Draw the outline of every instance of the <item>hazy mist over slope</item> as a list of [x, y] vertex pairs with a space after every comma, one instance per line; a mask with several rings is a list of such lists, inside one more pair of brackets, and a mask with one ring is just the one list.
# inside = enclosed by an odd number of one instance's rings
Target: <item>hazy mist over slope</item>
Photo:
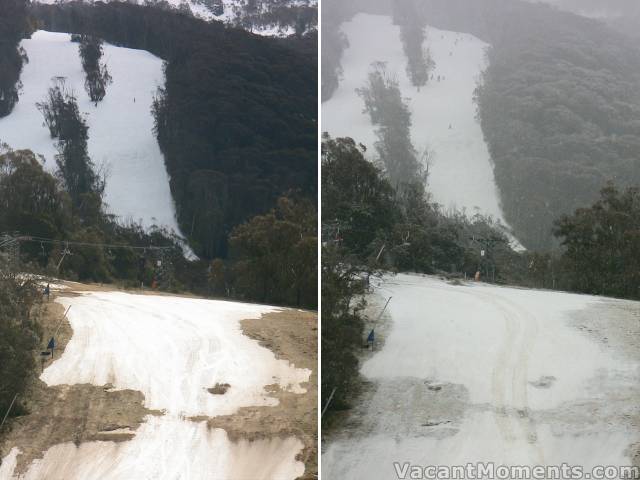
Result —
[[623, 15], [634, 14], [638, 12], [640, 7], [637, 1], [631, 0], [527, 0], [533, 3], [547, 3], [558, 7], [564, 10], [569, 11], [583, 15], [598, 18], [604, 18], [619, 17]]
[[[640, 98], [637, 87], [640, 76], [640, 52], [637, 47], [634, 11], [638, 8], [633, 2], [575, 2], [556, 0], [556, 9], [548, 3], [517, 0], [378, 0], [370, 2], [355, 1], [349, 2], [326, 1], [323, 5], [323, 98], [325, 110], [330, 112], [336, 95], [342, 97], [358, 86], [348, 86], [355, 64], [369, 64], [377, 60], [389, 62], [399, 79], [415, 64], [415, 51], [434, 54], [438, 37], [430, 38], [429, 32], [432, 28], [474, 36], [487, 45], [487, 65], [468, 78], [464, 90], [427, 100], [429, 91], [451, 86], [462, 78], [459, 73], [446, 74], [438, 81], [440, 67], [450, 60], [460, 62], [461, 45], [452, 44], [435, 64], [434, 75], [423, 86], [402, 87], [403, 98], [422, 97], [424, 102], [410, 102], [414, 147], [420, 151], [426, 146], [435, 153], [429, 188], [436, 201], [443, 202], [436, 193], [438, 167], [452, 165], [452, 158], [439, 149], [434, 130], [424, 119], [445, 126], [445, 135], [453, 135], [465, 121], [461, 118], [444, 119], [461, 95], [475, 102], [483, 136], [487, 144], [504, 218], [527, 248], [555, 248], [554, 224], [560, 217], [594, 201], [609, 180], [622, 187], [639, 183], [637, 160], [640, 156]], [[355, 37], [367, 33], [353, 28], [355, 20], [363, 14], [385, 17], [398, 29], [387, 41], [398, 46], [396, 55], [380, 55], [383, 50], [372, 48], [368, 60], [354, 53]], [[460, 181], [446, 186], [445, 191], [457, 194], [456, 204], [471, 206], [466, 199], [471, 189], [459, 189]], [[468, 165], [478, 167], [481, 155], [464, 156]], [[467, 131], [458, 140], [472, 142], [475, 137]], [[579, 7], [585, 11], [580, 16], [566, 10]], [[359, 136], [356, 130], [365, 124], [352, 124], [352, 135]], [[357, 105], [359, 99], [353, 94], [353, 102], [341, 105]], [[452, 151], [465, 151], [464, 142]], [[322, 128], [331, 132], [333, 128], [326, 123]], [[595, 14], [600, 7], [607, 7], [602, 14]], [[376, 35], [390, 35], [386, 31], [376, 31]], [[479, 176], [473, 175], [474, 187]]]
[[616, 30], [633, 37], [638, 37], [640, 30], [640, 2], [633, 0], [527, 0], [533, 3], [546, 3], [565, 11], [575, 13], [582, 16], [603, 21]]

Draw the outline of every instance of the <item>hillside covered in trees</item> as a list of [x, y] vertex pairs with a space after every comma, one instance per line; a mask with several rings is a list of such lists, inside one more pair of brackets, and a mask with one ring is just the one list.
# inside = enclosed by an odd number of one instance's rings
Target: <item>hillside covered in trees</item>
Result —
[[610, 179], [622, 187], [640, 183], [640, 170], [636, 167], [640, 154], [640, 96], [637, 86], [640, 79], [640, 54], [635, 41], [605, 23], [558, 10], [547, 5], [515, 0], [376, 0], [369, 2], [336, 2], [326, 1], [323, 15], [329, 20], [322, 42], [334, 47], [323, 53], [323, 92], [325, 100], [334, 90], [340, 75], [340, 60], [347, 43], [340, 33], [340, 24], [359, 12], [388, 15], [406, 32], [416, 31], [416, 24], [472, 34], [491, 45], [488, 51], [488, 68], [480, 81], [476, 96], [478, 115], [491, 154], [505, 218], [525, 247], [533, 249], [551, 249], [559, 246], [553, 235], [553, 223], [555, 219], [597, 199], [599, 191]]
[[[157, 139], [165, 158], [180, 227], [201, 260], [185, 260], [183, 241], [161, 228], [146, 229], [136, 223], [107, 214], [102, 199], [107, 178], [94, 166], [86, 145], [93, 134], [78, 107], [74, 92], [66, 87], [63, 77], [55, 80], [49, 94], [37, 104], [56, 148], [54, 175], [45, 171], [37, 155], [3, 146], [1, 153], [0, 195], [3, 206], [0, 216], [0, 232], [16, 232], [36, 238], [54, 239], [54, 243], [28, 241], [22, 245], [22, 261], [33, 269], [80, 280], [114, 281], [151, 284], [157, 276], [158, 251], [144, 251], [144, 246], [167, 247], [172, 266], [171, 282], [163, 282], [163, 288], [276, 304], [316, 307], [315, 229], [317, 164], [316, 157], [316, 34], [282, 39], [263, 38], [216, 22], [208, 23], [177, 11], [122, 3], [102, 4], [28, 5], [24, 0], [0, 4], [1, 18], [13, 13], [23, 26], [18, 32], [9, 24], [0, 24], [2, 38], [8, 38], [5, 59], [15, 54], [25, 62], [18, 42], [37, 28], [69, 32], [78, 44], [88, 95], [97, 108], [110, 89], [109, 59], [102, 56], [102, 42], [149, 51], [165, 59], [166, 84], [157, 91], [153, 108]], [[18, 91], [21, 62], [13, 64], [13, 83], [7, 81], [7, 92]], [[82, 243], [139, 246], [141, 250], [99, 249]], [[65, 241], [74, 242], [73, 253], [65, 258]], [[7, 103], [7, 115], [16, 102]]]
[[64, 5], [34, 6], [33, 14], [45, 29], [97, 36], [115, 45], [148, 50], [166, 61], [166, 84], [158, 93], [154, 107], [158, 140], [164, 154], [180, 226], [198, 255], [207, 258], [227, 256], [227, 237], [234, 226], [274, 206], [277, 198], [292, 189], [310, 197], [316, 194], [316, 132], [317, 110], [315, 98], [316, 61], [299, 42], [265, 39], [216, 23], [208, 23], [185, 15], [150, 7], [121, 3], [88, 5], [73, 3]]
[[29, 31], [27, 7], [26, 0], [6, 0], [0, 6], [0, 119], [10, 113], [18, 100], [18, 94], [20, 86], [19, 78], [24, 62], [28, 61], [25, 53], [20, 47], [20, 42]]
[[527, 29], [515, 22], [505, 28], [509, 40], [495, 45], [489, 52], [489, 65], [477, 93], [479, 113], [495, 166], [496, 180], [500, 188], [505, 216], [527, 247], [539, 249], [555, 246], [550, 234], [554, 219], [594, 200], [607, 181], [612, 180], [624, 187], [640, 183], [640, 95], [636, 86], [640, 80], [640, 53], [632, 42], [596, 22], [539, 8], [531, 13], [538, 15], [539, 21], [530, 22], [537, 27]]
[[[128, 3], [144, 5], [150, 5], [156, 8], [176, 11], [209, 21], [223, 22], [227, 25], [246, 30], [260, 35], [269, 36], [285, 37], [291, 35], [302, 35], [316, 29], [317, 23], [318, 4], [317, 0], [128, 0]], [[79, 1], [77, 0], [38, 0], [38, 3], [49, 4]], [[82, 0], [86, 3], [93, 3], [88, 0]], [[108, 2], [121, 0], [104, 0]]]
[[26, 413], [22, 398], [17, 398], [25, 391], [37, 367], [33, 352], [38, 346], [42, 336], [41, 328], [38, 323], [39, 309], [33, 308], [41, 302], [40, 288], [33, 280], [20, 278], [13, 272], [8, 272], [5, 258], [0, 255], [0, 374], [3, 380], [0, 384], [0, 409], [3, 418], [8, 412], [10, 416], [18, 416]]

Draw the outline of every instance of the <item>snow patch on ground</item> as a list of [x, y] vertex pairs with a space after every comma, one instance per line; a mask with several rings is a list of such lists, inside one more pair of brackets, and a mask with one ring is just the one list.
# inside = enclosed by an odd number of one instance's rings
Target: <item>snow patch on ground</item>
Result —
[[[308, 381], [311, 371], [293, 367], [289, 362], [276, 359], [273, 353], [241, 333], [240, 320], [254, 318], [278, 309], [250, 304], [172, 297], [141, 295], [111, 292], [86, 294], [73, 298], [66, 297], [59, 300], [65, 308], [71, 307], [68, 317], [74, 333], [62, 357], [45, 370], [40, 378], [49, 385], [89, 383], [95, 385], [113, 384], [117, 389], [133, 389], [144, 393], [146, 407], [184, 416], [212, 416], [234, 414], [240, 407], [277, 405], [277, 400], [266, 393], [265, 386], [275, 384], [294, 393], [307, 392], [300, 384]], [[232, 385], [225, 395], [212, 395], [207, 390], [218, 383]]]
[[25, 282], [31, 280], [35, 282], [44, 289], [48, 285], [52, 291], [60, 291], [65, 290], [69, 288], [68, 286], [61, 283], [60, 284], [61, 280], [57, 279], [50, 279], [44, 276], [35, 274], [23, 273], [17, 275], [17, 279]]
[[21, 42], [29, 57], [29, 63], [25, 65], [21, 77], [23, 87], [18, 104], [10, 115], [0, 120], [0, 140], [14, 149], [29, 149], [45, 157], [45, 168], [52, 173], [56, 170], [55, 157], [56, 153], [55, 144], [43, 122], [43, 117], [36, 107], [36, 103], [44, 100], [54, 77], [65, 77], [67, 86], [76, 93], [80, 110], [85, 117], [89, 127], [88, 153], [98, 169], [108, 173], [105, 198], [109, 211], [124, 220], [140, 221], [146, 227], [153, 225], [164, 226], [179, 234], [174, 205], [169, 186], [169, 179], [162, 154], [153, 131], [154, 121], [151, 112], [152, 99], [158, 87], [164, 85], [162, 60], [145, 51], [123, 48], [105, 44], [103, 58], [113, 79], [105, 98], [97, 107], [91, 102], [84, 88], [85, 75], [81, 65], [77, 43], [72, 43], [68, 34], [38, 31], [28, 40]]
[[[588, 325], [590, 317], [607, 313], [607, 320], [639, 330], [633, 312], [616, 307], [618, 301], [588, 296], [474, 284], [455, 286], [436, 278], [416, 275], [402, 275], [384, 278], [375, 295], [382, 306], [389, 296], [390, 331], [379, 340], [382, 347], [362, 365], [362, 374], [378, 388], [355, 409], [364, 426], [340, 432], [327, 444], [323, 456], [324, 479], [361, 478], [381, 480], [395, 477], [393, 462], [410, 462], [415, 465], [464, 465], [468, 462], [493, 462], [506, 465], [577, 465], [589, 470], [596, 465], [632, 465], [630, 445], [637, 442], [640, 435], [631, 418], [638, 415], [636, 401], [640, 392], [640, 358], [593, 339], [575, 325]], [[535, 385], [544, 376], [556, 378], [546, 389]], [[437, 384], [441, 389], [433, 392], [428, 386]], [[424, 395], [433, 395], [432, 401], [424, 401]]]
[[17, 458], [20, 453], [19, 449], [14, 447], [5, 457], [1, 459], [0, 468], [0, 479], [4, 480], [8, 480], [12, 478], [13, 473], [17, 465]]
[[[193, 422], [182, 419], [149, 416], [137, 431], [133, 440], [121, 443], [100, 441], [84, 443], [77, 446], [72, 443], [59, 444], [48, 450], [42, 460], [35, 460], [21, 480], [111, 480], [156, 479], [189, 480], [213, 478], [230, 480], [247, 479], [257, 480], [294, 479], [304, 473], [304, 464], [295, 460], [295, 454], [303, 448], [302, 442], [294, 438], [231, 442], [222, 429], [208, 429], [206, 422]], [[14, 448], [0, 467], [0, 479], [10, 479], [14, 468], [18, 449]]]
[[[486, 68], [485, 51], [488, 45], [471, 35], [428, 28], [425, 46], [429, 48], [436, 64], [433, 80], [419, 90], [411, 84], [406, 72], [406, 59], [400, 38], [400, 27], [393, 25], [391, 17], [365, 14], [358, 14], [350, 21], [343, 24], [342, 29], [349, 42], [342, 60], [343, 71], [339, 87], [330, 100], [322, 104], [323, 129], [335, 137], [348, 136], [365, 145], [370, 159], [375, 157], [374, 145], [376, 138], [368, 113], [363, 113], [364, 103], [355, 90], [364, 86], [372, 63], [378, 61], [387, 62], [387, 71], [397, 77], [403, 97], [407, 99], [412, 115], [412, 142], [419, 152], [428, 147], [434, 154], [430, 172], [428, 190], [433, 194], [434, 200], [446, 208], [455, 207], [471, 214], [478, 210], [504, 222], [489, 153], [476, 113], [473, 95], [481, 72]], [[437, 82], [437, 76], [444, 76], [444, 80]]]
[[[100, 386], [110, 383], [117, 389], [135, 389], [145, 394], [145, 407], [163, 411], [159, 416], [149, 415], [130, 441], [120, 443], [105, 441], [83, 443], [78, 446], [70, 443], [56, 445], [45, 452], [44, 458], [31, 464], [23, 480], [107, 480], [160, 479], [281, 480], [297, 478], [304, 473], [304, 464], [295, 458], [305, 446], [295, 437], [231, 441], [223, 429], [208, 429], [207, 422], [188, 418], [200, 416], [209, 417], [232, 414], [244, 406], [275, 406], [278, 400], [269, 396], [266, 386], [275, 385], [299, 394], [307, 392], [301, 384], [309, 380], [311, 370], [296, 368], [242, 333], [240, 321], [278, 310], [273, 307], [239, 303], [152, 295], [135, 295], [116, 292], [89, 292], [76, 297], [62, 297], [57, 300], [70, 309], [67, 316], [74, 332], [61, 358], [54, 361], [40, 376], [48, 385], [87, 383]], [[0, 479], [12, 479], [19, 451], [15, 447], [3, 460], [0, 470]], [[223, 395], [213, 395], [206, 390], [217, 383], [229, 383], [231, 388]]]

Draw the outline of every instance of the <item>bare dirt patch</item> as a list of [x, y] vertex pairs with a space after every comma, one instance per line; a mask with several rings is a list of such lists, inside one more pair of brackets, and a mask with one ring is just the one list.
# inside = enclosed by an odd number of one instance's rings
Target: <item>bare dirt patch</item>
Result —
[[[638, 302], [614, 299], [604, 299], [601, 303], [593, 305], [587, 310], [573, 313], [572, 326], [577, 329], [584, 335], [599, 344], [601, 348], [619, 354], [636, 363], [640, 360], [640, 313]], [[636, 437], [640, 439], [640, 382], [636, 382], [633, 386], [621, 391], [619, 386], [612, 386], [606, 390], [617, 393], [607, 400], [607, 406], [610, 410], [610, 419], [608, 424], [628, 425], [635, 433]], [[629, 454], [635, 467], [640, 467], [640, 442], [636, 442], [629, 446]], [[634, 399], [633, 403], [627, 400]]]
[[3, 458], [14, 446], [21, 450], [15, 474], [25, 473], [32, 461], [43, 457], [45, 452], [55, 445], [69, 442], [80, 443], [94, 441], [108, 441], [119, 442], [131, 440], [147, 414], [159, 414], [143, 407], [144, 397], [141, 393], [133, 390], [109, 391], [109, 386], [101, 387], [90, 385], [66, 385], [50, 387], [38, 380], [38, 384], [31, 389], [31, 399], [29, 403], [30, 414], [14, 420], [11, 430], [6, 437], [0, 449]]
[[210, 388], [207, 389], [208, 392], [214, 395], [223, 395], [228, 391], [231, 386], [231, 385], [226, 383], [222, 384], [221, 383], [217, 383], [214, 387]]
[[261, 345], [273, 351], [277, 358], [286, 360], [292, 363], [298, 368], [306, 368], [312, 371], [309, 382], [304, 386], [307, 390], [307, 394], [296, 394], [284, 391], [275, 385], [268, 389], [272, 395], [279, 400], [279, 405], [272, 407], [250, 407], [242, 408], [234, 415], [216, 417], [208, 419], [208, 427], [213, 428], [223, 428], [233, 442], [242, 439], [254, 440], [266, 438], [295, 436], [305, 444], [300, 460], [305, 463], [305, 473], [301, 479], [317, 479], [317, 338], [317, 314], [298, 310], [284, 310], [279, 312], [264, 314], [261, 319], [242, 320], [241, 325], [244, 334], [260, 342]]

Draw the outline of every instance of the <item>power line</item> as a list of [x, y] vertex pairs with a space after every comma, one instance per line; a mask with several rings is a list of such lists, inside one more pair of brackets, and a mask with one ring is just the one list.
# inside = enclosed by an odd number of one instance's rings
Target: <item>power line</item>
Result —
[[44, 244], [61, 246], [63, 249], [61, 253], [61, 257], [56, 267], [58, 272], [65, 257], [72, 254], [70, 247], [93, 247], [110, 250], [113, 249], [127, 249], [127, 250], [143, 252], [142, 263], [139, 270], [144, 271], [145, 256], [148, 259], [147, 251], [151, 252], [153, 257], [157, 257], [156, 268], [156, 275], [154, 280], [164, 287], [168, 288], [172, 285], [173, 271], [173, 261], [171, 252], [178, 247], [172, 246], [166, 246], [148, 245], [144, 246], [127, 244], [114, 244], [94, 242], [85, 242], [66, 240], [60, 240], [43, 237], [27, 235], [21, 235], [15, 232], [0, 234], [0, 249], [6, 250], [9, 255], [9, 265], [17, 270], [20, 258], [20, 252], [19, 248], [21, 243], [33, 243], [40, 244], [44, 254]]
[[0, 237], [0, 248], [10, 247], [10, 246], [14, 245], [17, 241], [16, 239], [7, 235], [8, 236], [4, 236]]
[[19, 265], [20, 253], [20, 243], [14, 235], [7, 233], [0, 236], [0, 249], [5, 250], [8, 255], [8, 266], [9, 268], [17, 271]]
[[175, 246], [154, 246], [152, 245], [144, 246], [125, 244], [113, 244], [101, 243], [83, 242], [63, 240], [58, 240], [41, 237], [29, 236], [19, 236], [14, 238], [19, 242], [23, 242], [38, 243], [58, 245], [68, 247], [68, 246], [91, 247], [114, 249], [118, 248], [136, 250], [160, 250], [164, 251], [173, 249]]

